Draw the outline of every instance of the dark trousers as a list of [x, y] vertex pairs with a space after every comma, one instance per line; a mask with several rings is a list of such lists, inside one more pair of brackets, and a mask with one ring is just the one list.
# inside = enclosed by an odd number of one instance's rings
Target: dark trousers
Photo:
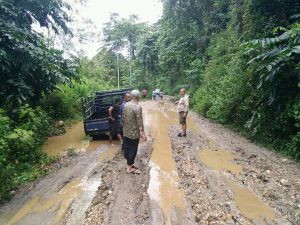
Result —
[[123, 149], [124, 156], [127, 161], [127, 165], [133, 165], [136, 157], [138, 148], [139, 140], [140, 139], [131, 139], [126, 137], [125, 136], [123, 140], [122, 151]]

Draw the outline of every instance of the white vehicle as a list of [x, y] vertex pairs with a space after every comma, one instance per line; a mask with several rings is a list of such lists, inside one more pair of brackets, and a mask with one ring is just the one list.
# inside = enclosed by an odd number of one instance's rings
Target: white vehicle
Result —
[[157, 97], [161, 96], [160, 95], [160, 89], [155, 89], [152, 94], [152, 100], [155, 101], [156, 101]]

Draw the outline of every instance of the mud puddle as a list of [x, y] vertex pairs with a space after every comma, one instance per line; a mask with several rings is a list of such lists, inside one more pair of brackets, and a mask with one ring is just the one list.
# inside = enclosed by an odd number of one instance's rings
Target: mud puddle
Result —
[[[117, 154], [117, 153], [121, 151], [121, 145], [119, 144], [114, 145], [113, 143], [113, 145], [109, 144], [107, 149], [104, 151], [100, 153], [99, 158], [100, 161], [108, 161], [113, 159]], [[98, 144], [100, 144], [99, 142]]]
[[49, 155], [52, 156], [57, 156], [66, 155], [69, 150], [72, 150], [78, 152], [86, 152], [90, 151], [95, 150], [103, 145], [109, 146], [109, 142], [106, 140], [92, 140], [87, 136], [85, 135], [82, 122], [80, 122], [68, 128], [67, 127], [66, 133], [60, 136], [57, 136], [49, 137], [43, 147], [43, 151]]
[[[176, 213], [182, 215], [175, 215], [178, 217], [186, 217], [186, 204], [184, 198], [184, 191], [178, 187], [179, 178], [176, 169], [176, 165], [172, 157], [172, 151], [168, 133], [168, 127], [175, 124], [174, 115], [173, 117], [174, 112], [170, 111], [164, 112], [153, 108], [158, 106], [153, 103], [144, 106], [145, 118], [145, 124], [151, 128], [151, 135], [154, 139], [153, 146], [153, 151], [151, 157], [150, 164], [151, 168], [150, 173], [150, 181], [148, 189], [148, 193], [151, 200], [158, 202], [160, 207], [163, 211], [165, 223], [167, 225], [171, 224], [171, 213], [183, 212], [185, 213]], [[184, 220], [184, 218], [178, 218], [178, 220]]]
[[233, 158], [234, 158], [232, 154], [230, 152], [223, 150], [217, 150], [203, 149], [205, 150], [198, 151], [198, 156], [202, 162], [212, 169], [219, 171], [228, 171], [234, 174], [239, 174], [242, 169], [240, 165], [232, 163]]
[[43, 180], [28, 194], [24, 193], [12, 200], [12, 207], [4, 208], [0, 211], [0, 224], [10, 225], [19, 224], [25, 225], [42, 224], [46, 225], [49, 224], [54, 225], [63, 223], [69, 225], [77, 225], [84, 219], [85, 213], [93, 199], [101, 182], [100, 174], [96, 173], [94, 175], [93, 170], [106, 161], [113, 159], [120, 149], [120, 144], [111, 145], [108, 140], [86, 140], [82, 123], [78, 123], [67, 130], [65, 135], [49, 138], [44, 147], [44, 151], [50, 155], [62, 155], [66, 154], [66, 149], [73, 148], [77, 151], [85, 152], [86, 153], [72, 159], [71, 165], [64, 168], [56, 174], [51, 174], [47, 179]]
[[[241, 165], [234, 163], [234, 155], [229, 151], [220, 148], [217, 142], [212, 139], [206, 135], [200, 130], [198, 125], [191, 116], [188, 116], [187, 123], [189, 129], [198, 134], [205, 137], [206, 147], [200, 150], [197, 150], [197, 157], [208, 167], [216, 171], [220, 172], [225, 171], [237, 176], [243, 169]], [[225, 178], [224, 180], [227, 182], [230, 189], [234, 195], [234, 199], [236, 206], [245, 217], [256, 224], [264, 225], [274, 221], [275, 217], [275, 210], [271, 208], [265, 203], [258, 198], [255, 193], [250, 190], [241, 187], [233, 180]], [[168, 109], [165, 104], [163, 106], [165, 111], [164, 115], [168, 118], [172, 118], [172, 121], [174, 125], [174, 119], [178, 117], [177, 112]], [[156, 118], [159, 124], [163, 123]], [[168, 108], [173, 108], [170, 104]], [[160, 128], [154, 127], [155, 130]], [[169, 123], [168, 126], [173, 125]], [[176, 119], [175, 123], [177, 123]]]
[[[93, 180], [89, 182], [87, 178], [81, 180], [75, 179], [68, 183], [58, 192], [53, 195], [48, 197], [44, 196], [36, 196], [23, 205], [19, 210], [11, 219], [7, 220], [6, 225], [22, 224], [49, 224], [56, 225], [61, 224], [67, 213], [67, 212], [71, 206], [73, 208], [72, 217], [66, 224], [78, 224], [78, 221], [82, 220], [83, 213], [88, 207], [100, 184], [100, 180]], [[40, 217], [43, 213], [46, 217], [51, 216], [50, 222], [49, 223], [45, 221], [41, 223]], [[54, 212], [53, 216], [50, 215]]]
[[[257, 197], [255, 193], [250, 190], [241, 187], [232, 180], [230, 179], [226, 179], [230, 189], [234, 195], [234, 200], [238, 209], [240, 210], [241, 214], [245, 216], [248, 219], [256, 224], [265, 225], [270, 224], [275, 218], [275, 210], [271, 208]], [[198, 157], [205, 165], [214, 170], [219, 171], [226, 171], [231, 173], [237, 175], [241, 172], [242, 166], [234, 163], [233, 161], [234, 157], [232, 153], [228, 151], [220, 149], [210, 150], [212, 149], [204, 149], [198, 152]]]
[[59, 224], [66, 212], [72, 200], [78, 195], [81, 190], [82, 183], [80, 184], [79, 180], [74, 180], [64, 186], [58, 193], [53, 196], [49, 198], [44, 198], [37, 196], [33, 198], [29, 201], [13, 216], [11, 220], [9, 220], [8, 225], [12, 225], [16, 224], [27, 216], [31, 214], [47, 212], [49, 210], [54, 210], [55, 207], [57, 211], [56, 215], [53, 219], [53, 225]]
[[234, 197], [237, 207], [244, 216], [256, 224], [265, 225], [272, 224], [275, 218], [275, 210], [271, 208], [258, 198], [255, 193], [245, 188], [243, 188], [231, 181], [228, 181], [228, 182], [230, 188], [233, 192], [235, 197]]

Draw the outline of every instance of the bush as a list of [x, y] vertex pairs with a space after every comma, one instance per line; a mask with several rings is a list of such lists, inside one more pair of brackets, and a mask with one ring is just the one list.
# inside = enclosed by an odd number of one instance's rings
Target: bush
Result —
[[8, 198], [8, 192], [12, 187], [12, 177], [14, 173], [13, 168], [13, 164], [10, 164], [12, 163], [8, 161], [8, 142], [6, 137], [9, 133], [11, 124], [10, 123], [10, 119], [6, 116], [5, 116], [4, 112], [1, 108], [0, 111], [0, 172], [1, 170], [0, 177], [0, 184], [1, 182], [0, 189], [0, 201]]
[[49, 95], [43, 98], [40, 103], [42, 107], [48, 114], [53, 120], [58, 120], [75, 119], [80, 117], [82, 113], [81, 102], [81, 98], [86, 96], [93, 91], [106, 90], [110, 89], [110, 86], [106, 84], [102, 81], [94, 80], [84, 80], [80, 83], [74, 81], [71, 86], [69, 85], [59, 85], [57, 90], [56, 90]]
[[48, 134], [49, 127], [50, 125], [48, 121], [49, 119], [46, 113], [39, 108], [33, 109], [28, 106], [30, 105], [25, 105], [17, 111], [19, 121], [17, 126], [11, 130], [10, 134], [6, 136], [9, 145], [12, 151], [9, 154], [9, 160], [18, 160], [18, 163], [23, 164], [29, 162], [34, 164], [38, 162], [42, 155], [41, 148]]
[[248, 64], [249, 59], [243, 54], [244, 50], [239, 40], [229, 35], [226, 40], [222, 33], [214, 36], [208, 49], [208, 53], [210, 59], [204, 71], [202, 84], [193, 96], [192, 100], [195, 110], [207, 117], [217, 121], [237, 128], [250, 138], [267, 146], [283, 153], [295, 159], [300, 159], [300, 107], [298, 79], [296, 79], [296, 73], [292, 70], [285, 73], [280, 73], [273, 78], [272, 82], [260, 82], [261, 78], [261, 74], [257, 72], [258, 64]]
[[26, 105], [17, 110], [16, 113], [17, 121], [13, 121], [8, 117], [5, 114], [4, 110], [0, 109], [0, 184], [1, 182], [0, 191], [0, 202], [9, 198], [10, 194], [9, 191], [19, 185], [27, 181], [29, 181], [37, 177], [42, 171], [40, 165], [48, 161], [48, 160], [41, 148], [47, 136], [49, 127], [48, 117], [45, 112], [39, 108], [33, 109], [27, 105]]

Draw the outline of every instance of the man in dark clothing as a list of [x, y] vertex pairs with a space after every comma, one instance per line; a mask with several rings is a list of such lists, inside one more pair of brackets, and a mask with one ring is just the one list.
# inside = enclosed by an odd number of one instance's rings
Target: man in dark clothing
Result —
[[121, 134], [120, 123], [120, 99], [115, 99], [115, 102], [113, 106], [112, 106], [108, 109], [110, 129], [109, 138], [111, 144], [113, 139], [116, 135], [117, 136], [122, 145], [123, 141]]

